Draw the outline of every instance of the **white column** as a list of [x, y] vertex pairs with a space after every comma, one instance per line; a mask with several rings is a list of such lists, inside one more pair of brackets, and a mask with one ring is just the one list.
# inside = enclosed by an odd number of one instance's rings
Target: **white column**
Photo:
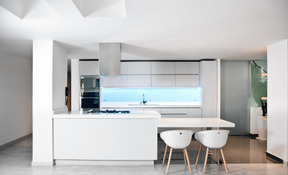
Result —
[[80, 82], [79, 65], [79, 59], [71, 59], [71, 111], [79, 111], [80, 109]]
[[281, 159], [286, 163], [288, 159], [287, 151], [288, 131], [288, 111], [287, 113], [288, 107], [288, 70], [288, 40], [284, 40], [282, 41], [268, 46], [267, 50], [267, 54], [268, 62], [267, 61], [268, 69], [268, 93], [267, 126], [267, 152]]
[[221, 118], [221, 60], [219, 59], [216, 60], [217, 64], [217, 118]]
[[53, 84], [53, 40], [34, 40], [33, 43], [33, 148], [32, 165], [53, 165], [53, 159], [52, 152], [53, 154], [52, 137], [52, 122]]
[[217, 116], [217, 86], [217, 65], [216, 61], [201, 61], [200, 68], [201, 73], [200, 74], [201, 78], [202, 96], [202, 118], [216, 118]]

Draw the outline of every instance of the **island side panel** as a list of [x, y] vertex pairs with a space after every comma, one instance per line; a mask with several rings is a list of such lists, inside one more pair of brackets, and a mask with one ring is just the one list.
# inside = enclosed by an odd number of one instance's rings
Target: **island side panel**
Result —
[[54, 159], [63, 160], [157, 160], [157, 131], [158, 119], [97, 119], [54, 119]]

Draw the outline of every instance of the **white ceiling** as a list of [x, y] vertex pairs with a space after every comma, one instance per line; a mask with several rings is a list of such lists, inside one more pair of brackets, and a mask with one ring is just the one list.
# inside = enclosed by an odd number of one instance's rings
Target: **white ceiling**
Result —
[[288, 0], [170, 0], [0, 0], [0, 53], [5, 53], [19, 55], [30, 58], [32, 54], [32, 39], [52, 39], [61, 43], [67, 48], [70, 57], [87, 58], [98, 58], [98, 42], [122, 42], [122, 59], [189, 59], [216, 58], [234, 60], [266, 59], [266, 46], [284, 39], [288, 39]]

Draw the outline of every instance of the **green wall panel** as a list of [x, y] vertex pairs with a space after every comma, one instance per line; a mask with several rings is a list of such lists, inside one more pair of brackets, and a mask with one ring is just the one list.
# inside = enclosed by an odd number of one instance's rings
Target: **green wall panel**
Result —
[[267, 97], [267, 77], [262, 77], [262, 73], [266, 73], [264, 72], [267, 71], [267, 61], [265, 60], [258, 60], [256, 61], [250, 61], [251, 75], [251, 106], [258, 107], [256, 106], [261, 106], [261, 97]]

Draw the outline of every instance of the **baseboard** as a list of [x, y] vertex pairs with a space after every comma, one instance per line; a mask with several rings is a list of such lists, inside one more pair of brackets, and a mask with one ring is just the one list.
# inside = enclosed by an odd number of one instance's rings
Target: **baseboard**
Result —
[[260, 134], [251, 134], [250, 132], [249, 137], [251, 139], [255, 139], [260, 136], [258, 135]]
[[[286, 162], [283, 162], [283, 160], [279, 158], [278, 157], [271, 154], [267, 152], [266, 151], [266, 156], [267, 156], [279, 162], [280, 163], [286, 164], [284, 163]], [[287, 161], [286, 163], [287, 166]]]
[[42, 162], [36, 161], [32, 161], [31, 166], [53, 166], [54, 164], [54, 162], [53, 161], [49, 162]]
[[55, 160], [55, 165], [61, 166], [65, 166], [82, 165], [91, 165], [108, 166], [149, 166], [154, 165], [154, 161], [153, 160], [149, 161], [96, 161], [74, 160]]
[[7, 143], [0, 146], [0, 150], [13, 144], [20, 141], [25, 139], [31, 136], [33, 134], [31, 133], [29, 134], [24, 136], [12, 141]]

